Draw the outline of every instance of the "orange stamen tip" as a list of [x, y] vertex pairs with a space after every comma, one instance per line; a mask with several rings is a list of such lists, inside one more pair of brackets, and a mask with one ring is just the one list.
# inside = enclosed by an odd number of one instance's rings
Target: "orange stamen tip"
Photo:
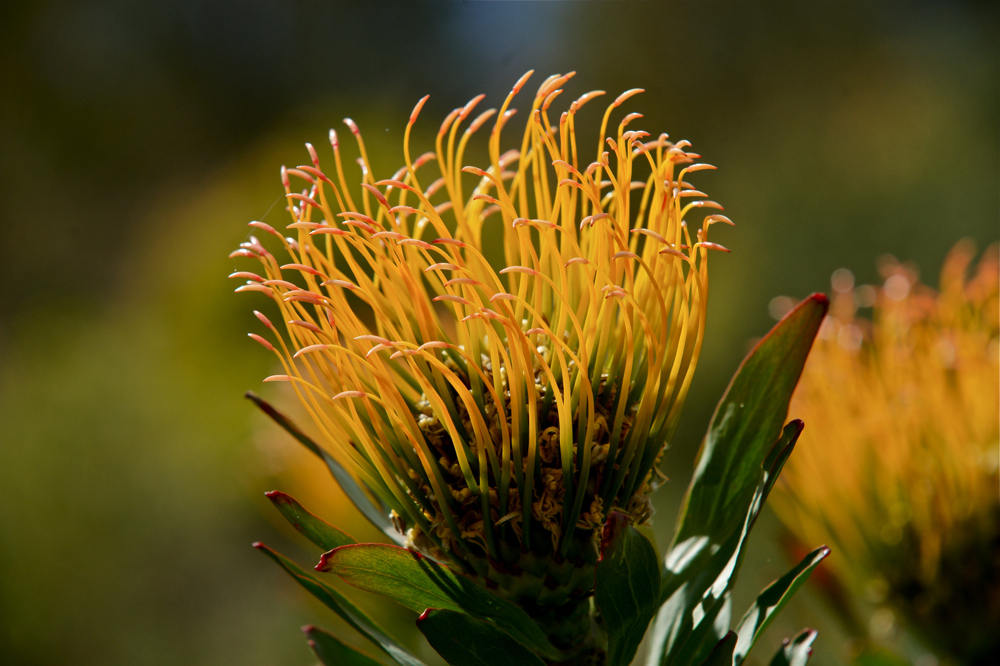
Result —
[[323, 351], [329, 349], [332, 345], [324, 344], [316, 344], [304, 347], [296, 352], [293, 356], [293, 358], [297, 358], [301, 355], [318, 351]]
[[322, 276], [323, 274], [315, 268], [303, 264], [295, 263], [289, 263], [291, 264], [282, 265], [280, 270], [296, 270], [318, 276]]
[[453, 264], [447, 263], [436, 263], [431, 265], [424, 269], [424, 272], [438, 271], [439, 270], [446, 271], [453, 271], [460, 270], [460, 267]]
[[450, 348], [453, 346], [443, 341], [430, 341], [421, 345], [416, 349], [419, 351], [423, 351], [427, 349], [446, 348]]
[[462, 297], [456, 295], [447, 294], [434, 297], [432, 300], [436, 302], [443, 301], [448, 301], [470, 306], [475, 305], [470, 301]]
[[725, 252], [729, 253], [731, 250], [719, 244], [712, 242], [705, 241], [700, 243], [700, 245], [708, 249], [716, 250]]
[[671, 248], [664, 248], [659, 251], [659, 254], [666, 254], [674, 256], [685, 260], [689, 257], [678, 250]]
[[528, 274], [535, 276], [539, 276], [540, 275], [539, 271], [527, 267], [519, 266], [510, 266], [499, 271], [499, 274], [515, 273], [519, 273]]
[[351, 131], [354, 135], [359, 136], [360, 134], [360, 130], [357, 124], [350, 118], [344, 118], [343, 123], [348, 126]]
[[409, 123], [408, 124], [412, 125], [416, 120], [425, 103], [429, 99], [429, 95], [426, 95], [418, 101], [410, 115]]
[[320, 284], [323, 286], [336, 286], [352, 290], [356, 290], [360, 288], [356, 285], [348, 281], [340, 279], [332, 279], [324, 281]]
[[721, 222], [727, 224], [731, 226], [735, 226], [735, 223], [731, 219], [724, 215], [718, 214], [713, 214], [706, 217], [704, 221], [708, 224], [717, 222]]
[[262, 313], [258, 311], [254, 310], [253, 313], [264, 325], [270, 329], [274, 330], [274, 326], [266, 316]]
[[261, 336], [254, 333], [248, 333], [248, 336], [256, 341], [266, 348], [271, 351], [275, 351], [273, 345]]
[[519, 93], [523, 86], [530, 78], [534, 74], [534, 69], [528, 70], [525, 74], [521, 76], [514, 86], [512, 90], [511, 95], [515, 95]]
[[635, 95], [641, 93], [645, 92], [645, 90], [640, 88], [635, 88], [626, 91], [620, 94], [614, 101], [611, 106], [616, 107], [620, 106], [623, 102]]
[[293, 378], [287, 375], [273, 375], [263, 379], [263, 382], [268, 383], [266, 382], [281, 381], [292, 381]]
[[331, 397], [331, 400], [338, 400], [344, 398], [362, 398], [367, 395], [365, 392], [356, 390], [347, 390], [339, 393]]
[[263, 278], [258, 275], [251, 272], [239, 271], [228, 275], [228, 278], [232, 278], [243, 279], [251, 280], [257, 282], [263, 282], [265, 278]]
[[356, 341], [360, 340], [373, 342], [386, 345], [391, 347], [392, 343], [389, 340], [383, 337], [375, 335], [367, 334], [365, 335], [357, 336], [352, 339], [356, 340]]

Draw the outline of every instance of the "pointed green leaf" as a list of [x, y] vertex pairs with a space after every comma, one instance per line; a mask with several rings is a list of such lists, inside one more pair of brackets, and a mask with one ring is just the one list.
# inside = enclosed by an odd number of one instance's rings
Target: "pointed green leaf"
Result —
[[787, 603], [791, 597], [806, 580], [819, 563], [829, 555], [830, 549], [823, 546], [811, 552], [795, 567], [762, 591], [753, 604], [744, 615], [737, 630], [739, 641], [734, 652], [733, 665], [739, 666], [743, 661], [761, 635], [771, 623], [776, 615]]
[[696, 461], [696, 469], [683, 504], [672, 547], [691, 538], [729, 532], [740, 525], [756, 488], [762, 463], [780, 434], [787, 415], [790, 400], [815, 337], [828, 309], [828, 300], [823, 294], [814, 294], [795, 307], [759, 342], [739, 367], [716, 410]]
[[736, 579], [750, 532], [777, 477], [790, 454], [802, 429], [802, 422], [795, 420], [787, 425], [780, 439], [766, 456], [755, 492], [749, 503], [740, 529], [731, 533], [724, 542], [712, 542], [708, 536], [693, 537], [670, 552], [665, 559], [665, 578], [662, 589], [666, 590], [666, 601], [658, 612], [652, 635], [648, 664], [696, 663], [705, 657], [712, 646], [728, 632], [731, 618], [731, 591]]
[[424, 666], [423, 663], [390, 637], [359, 609], [336, 590], [320, 581], [277, 552], [260, 543], [255, 543], [254, 547], [261, 551], [285, 570], [304, 588], [342, 618], [353, 628], [370, 640], [381, 649], [395, 662], [401, 666]]
[[337, 574], [348, 583], [362, 589], [384, 595], [417, 612], [430, 608], [464, 612], [476, 618], [493, 622], [513, 637], [536, 652], [556, 660], [562, 656], [523, 609], [455, 571], [412, 550], [384, 544], [357, 544], [340, 547], [323, 555], [317, 570]]
[[324, 666], [381, 666], [377, 660], [345, 643], [330, 633], [311, 625], [303, 628], [303, 632], [307, 635], [309, 645]]
[[246, 397], [251, 401], [276, 423], [314, 454], [322, 459], [341, 488], [353, 504], [369, 521], [397, 543], [402, 541], [388, 517], [388, 512], [377, 507], [351, 475], [324, 449], [317, 444], [303, 432], [287, 417], [267, 402], [252, 392], [247, 392]]
[[805, 666], [811, 656], [813, 643], [817, 635], [817, 631], [808, 628], [803, 630], [790, 640], [786, 638], [783, 642], [783, 646], [778, 651], [769, 666]]
[[429, 609], [418, 619], [417, 626], [434, 649], [452, 666], [545, 666], [542, 660], [495, 625], [457, 611], [442, 609]]
[[736, 632], [730, 631], [721, 639], [720, 639], [706, 659], [701, 664], [701, 666], [732, 666], [734, 650], [738, 639]]
[[280, 491], [271, 491], [264, 494], [291, 524], [314, 544], [327, 551], [340, 546], [357, 543], [353, 538], [341, 530], [310, 513], [292, 497]]
[[660, 582], [659, 563], [655, 549], [648, 539], [632, 526], [628, 515], [620, 511], [611, 511], [602, 534], [601, 554], [595, 570], [595, 599], [604, 619], [608, 632], [608, 666], [629, 665], [658, 607]]

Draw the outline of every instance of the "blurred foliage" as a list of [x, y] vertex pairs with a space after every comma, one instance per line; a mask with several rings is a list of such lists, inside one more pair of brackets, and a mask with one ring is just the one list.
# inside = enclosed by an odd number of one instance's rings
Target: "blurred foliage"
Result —
[[[276, 532], [274, 513], [261, 493], [302, 463], [240, 396], [268, 372], [266, 356], [244, 334], [253, 318], [224, 277], [234, 266], [224, 255], [245, 236], [245, 221], [263, 218], [282, 192], [273, 164], [302, 162], [301, 141], [321, 144], [328, 128], [350, 113], [365, 131], [374, 162], [390, 172], [399, 164], [399, 137], [414, 100], [430, 92], [427, 112], [439, 117], [479, 92], [494, 103], [525, 70], [587, 72], [587, 83], [613, 92], [657, 80], [635, 106], [677, 138], [686, 138], [721, 167], [708, 186], [738, 225], [723, 242], [735, 252], [714, 264], [706, 344], [678, 436], [663, 468], [672, 478], [655, 525], [664, 540], [711, 409], [754, 334], [767, 329], [767, 302], [776, 294], [802, 295], [825, 287], [834, 268], [872, 266], [884, 251], [909, 258], [933, 276], [956, 238], [971, 237], [982, 246], [996, 237], [1000, 204], [1000, 45], [996, 7], [953, 3], [609, 3], [330, 5], [265, 2], [104, 4], [80, 2], [5, 4], [0, 10], [0, 388], [0, 485], [0, 662], [13, 664], [310, 663], [311, 656], [291, 628], [316, 615], [276, 569], [249, 548], [250, 540]], [[797, 598], [769, 632], [766, 653], [802, 625], [827, 622], [818, 602]], [[750, 550], [764, 552], [759, 588], [787, 569], [764, 515]], [[294, 494], [319, 513], [341, 499], [326, 483]], [[812, 664], [836, 663], [837, 634], [824, 628]], [[266, 540], [294, 553], [277, 533]]]

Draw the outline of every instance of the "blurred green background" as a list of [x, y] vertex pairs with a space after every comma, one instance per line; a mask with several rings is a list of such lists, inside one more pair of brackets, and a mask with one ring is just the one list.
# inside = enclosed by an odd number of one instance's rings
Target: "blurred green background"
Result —
[[[700, 438], [716, 401], [751, 340], [770, 328], [770, 298], [826, 290], [832, 270], [848, 265], [862, 282], [876, 280], [875, 259], [884, 252], [915, 261], [932, 284], [946, 252], [957, 239], [970, 236], [981, 248], [997, 238], [1000, 206], [1000, 16], [995, 5], [950, 3], [410, 3], [75, 3], [5, 3], [0, 11], [0, 546], [0, 664], [313, 664], [298, 625], [338, 626], [249, 544], [259, 538], [304, 562], [316, 559], [277, 520], [261, 492], [279, 486], [362, 536], [332, 485], [241, 397], [250, 388], [290, 409], [288, 397], [259, 381], [271, 371], [271, 358], [244, 334], [257, 328], [254, 296], [232, 294], [230, 250], [246, 237], [251, 218], [285, 224], [277, 166], [307, 161], [302, 143], [311, 140], [327, 155], [326, 131], [349, 115], [361, 125], [378, 177], [388, 177], [401, 163], [400, 137], [413, 102], [429, 92], [423, 131], [434, 131], [445, 113], [482, 91], [495, 106], [525, 69], [537, 69], [535, 84], [551, 72], [579, 71], [567, 94], [645, 87], [628, 109], [643, 112], [642, 128], [689, 140], [720, 171], [699, 175], [698, 181], [738, 224], [714, 235], [734, 253], [713, 256], [707, 340], [678, 437], [663, 466], [672, 480], [660, 497], [656, 528], [666, 543]], [[815, 599], [803, 594], [767, 635], [768, 648], [805, 624], [821, 628], [815, 664], [841, 663], [844, 640]], [[742, 582], [746, 598], [786, 569], [771, 520], [762, 521]], [[383, 615], [406, 638], [412, 615], [384, 608]]]

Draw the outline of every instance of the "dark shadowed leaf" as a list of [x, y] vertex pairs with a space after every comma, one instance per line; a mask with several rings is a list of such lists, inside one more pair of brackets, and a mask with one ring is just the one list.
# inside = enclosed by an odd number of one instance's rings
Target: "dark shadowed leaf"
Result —
[[351, 585], [386, 596], [419, 613], [428, 608], [465, 612], [476, 618], [491, 621], [516, 639], [536, 652], [554, 658], [560, 658], [560, 654], [523, 609], [453, 570], [411, 550], [384, 544], [357, 544], [338, 548], [323, 555], [317, 570], [337, 574]]
[[255, 543], [254, 547], [260, 550], [290, 574], [299, 584], [343, 619], [353, 628], [370, 640], [381, 649], [395, 662], [401, 666], [424, 666], [423, 663], [390, 637], [359, 609], [336, 590], [320, 581], [277, 552], [260, 543]]
[[443, 609], [429, 609], [418, 619], [417, 626], [434, 649], [452, 666], [544, 666], [544, 662], [529, 650], [493, 624], [456, 611]]
[[608, 517], [602, 534], [601, 555], [595, 570], [595, 599], [604, 619], [608, 633], [608, 666], [626, 666], [631, 662], [651, 620], [655, 614], [658, 606], [660, 581], [659, 562], [655, 549], [648, 539], [631, 526], [629, 516], [621, 511], [613, 511]]
[[390, 521], [387, 510], [381, 509], [375, 505], [354, 478], [327, 452], [304, 433], [287, 417], [267, 402], [252, 392], [247, 392], [245, 396], [282, 428], [314, 454], [322, 459], [341, 488], [354, 505], [369, 521], [397, 543], [401, 542], [401, 538]]
[[309, 645], [324, 666], [380, 666], [380, 662], [368, 655], [345, 643], [330, 633], [311, 625], [303, 628], [303, 632], [307, 635]]
[[787, 603], [791, 597], [806, 580], [819, 563], [829, 555], [830, 549], [823, 546], [811, 552], [795, 567], [762, 591], [753, 604], [744, 615], [737, 629], [739, 640], [734, 653], [734, 666], [741, 664], [760, 636], [771, 623], [776, 615]]
[[813, 643], [817, 635], [816, 631], [808, 628], [803, 630], [790, 640], [785, 638], [782, 646], [771, 661], [769, 666], [805, 666], [811, 656]]
[[705, 660], [701, 662], [701, 666], [731, 666], [732, 664], [734, 650], [737, 642], [737, 634], [730, 630], [715, 646]]
[[358, 543], [351, 536], [309, 512], [292, 497], [280, 491], [271, 491], [264, 494], [291, 524], [314, 544], [327, 551], [340, 546]]

